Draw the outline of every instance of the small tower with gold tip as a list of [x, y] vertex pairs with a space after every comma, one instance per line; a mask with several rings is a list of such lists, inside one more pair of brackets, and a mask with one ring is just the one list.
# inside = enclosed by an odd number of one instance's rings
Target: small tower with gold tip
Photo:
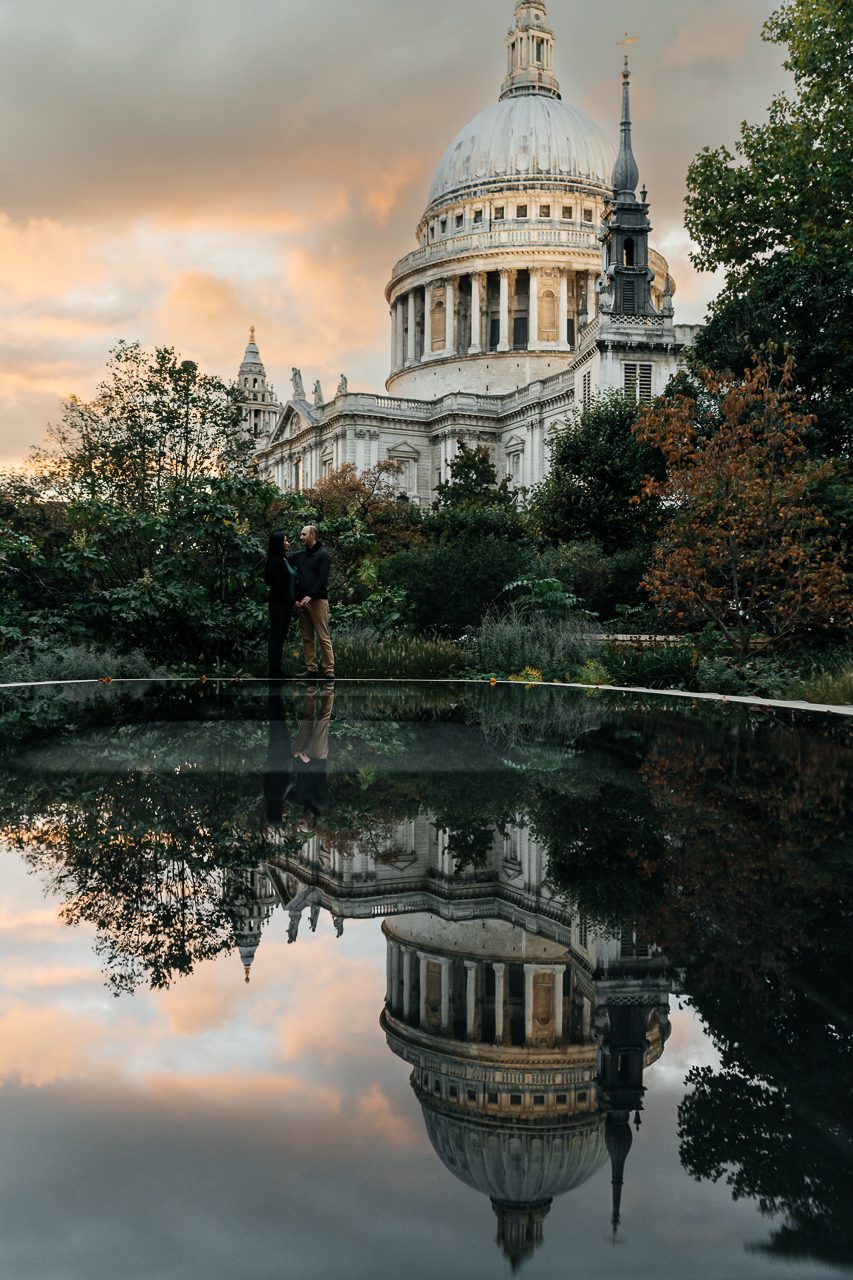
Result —
[[272, 433], [281, 411], [273, 386], [268, 381], [255, 338], [254, 324], [249, 331], [249, 339], [239, 370], [237, 382], [241, 392], [243, 425], [247, 434], [254, 440], [265, 441]]

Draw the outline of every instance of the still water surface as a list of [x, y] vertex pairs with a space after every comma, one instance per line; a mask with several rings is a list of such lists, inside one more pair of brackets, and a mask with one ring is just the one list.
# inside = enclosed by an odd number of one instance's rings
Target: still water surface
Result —
[[412, 1277], [570, 1274], [811, 1278], [853, 1268], [853, 1002], [850, 995], [852, 741], [844, 724], [736, 708], [697, 708], [540, 688], [205, 685], [6, 695], [0, 714], [6, 748], [0, 778], [1, 1053], [0, 1274], [17, 1277], [366, 1277], [388, 1267]]

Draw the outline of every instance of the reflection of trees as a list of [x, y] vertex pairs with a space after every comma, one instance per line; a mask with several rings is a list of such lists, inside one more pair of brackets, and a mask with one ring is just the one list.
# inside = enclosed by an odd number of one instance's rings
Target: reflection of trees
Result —
[[853, 1055], [853, 1007], [847, 974], [853, 911], [853, 849], [850, 821], [853, 793], [853, 749], [843, 734], [819, 731], [805, 733], [774, 722], [740, 719], [697, 730], [686, 722], [676, 722], [650, 745], [644, 774], [665, 838], [664, 891], [656, 919], [657, 940], [670, 956], [685, 963], [688, 987], [721, 1053], [720, 1069], [694, 1068], [679, 1116], [682, 1161], [695, 1178], [727, 1179], [735, 1196], [754, 1196], [764, 1212], [784, 1214], [784, 1223], [760, 1249], [787, 1257], [810, 1257], [853, 1268], [853, 1232], [848, 1208], [853, 1201], [853, 1107], [849, 1084]]
[[210, 749], [208, 725], [175, 741], [173, 733], [148, 732], [141, 744], [130, 735], [114, 737], [88, 750], [85, 770], [37, 772], [25, 786], [19, 774], [7, 773], [0, 781], [0, 830], [8, 841], [26, 852], [29, 865], [46, 876], [47, 889], [63, 901], [62, 917], [71, 925], [87, 923], [96, 930], [96, 946], [113, 990], [128, 990], [144, 979], [159, 988], [234, 945], [234, 873], [255, 866], [269, 852], [257, 775], [245, 771], [246, 754], [253, 752], [262, 765], [265, 724], [230, 727], [214, 754], [218, 768], [196, 768], [193, 762]]

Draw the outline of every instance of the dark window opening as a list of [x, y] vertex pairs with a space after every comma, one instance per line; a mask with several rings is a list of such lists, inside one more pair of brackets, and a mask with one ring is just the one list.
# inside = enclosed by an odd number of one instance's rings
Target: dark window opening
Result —
[[583, 212], [583, 222], [593, 222], [593, 212], [592, 208], [588, 207], [584, 207]]
[[551, 218], [551, 208], [550, 204], [540, 206], [540, 217], [545, 218]]
[[505, 210], [503, 205], [495, 207], [493, 216], [495, 221], [500, 221], [504, 219], [505, 215]]
[[528, 216], [528, 206], [525, 204], [521, 204], [517, 206], [516, 213], [517, 218], [522, 219], [526, 219]]
[[572, 206], [565, 206], [565, 204], [562, 208], [562, 216], [561, 214], [563, 220], [571, 220], [573, 216], [573, 211]]
[[632, 268], [635, 264], [635, 257], [634, 242], [632, 238], [625, 239], [624, 248], [624, 265]]

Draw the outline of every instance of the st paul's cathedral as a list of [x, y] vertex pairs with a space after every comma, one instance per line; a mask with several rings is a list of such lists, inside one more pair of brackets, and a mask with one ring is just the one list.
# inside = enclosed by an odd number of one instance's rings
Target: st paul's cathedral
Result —
[[506, 43], [506, 73], [498, 101], [471, 120], [451, 142], [437, 168], [416, 234], [418, 247], [395, 263], [386, 290], [390, 320], [390, 368], [385, 394], [351, 393], [343, 374], [333, 398], [327, 400], [318, 381], [307, 393], [300, 369], [292, 370], [292, 396], [282, 405], [270, 385], [252, 332], [239, 372], [246, 428], [256, 440], [259, 472], [285, 490], [306, 488], [345, 462], [363, 470], [388, 459], [399, 464], [398, 488], [410, 500], [427, 506], [461, 443], [487, 449], [498, 471], [518, 487], [536, 484], [549, 469], [548, 434], [565, 424], [574, 407], [609, 389], [620, 389], [642, 402], [662, 393], [695, 329], [674, 324], [674, 284], [664, 258], [650, 246], [649, 206], [633, 153], [627, 57], [623, 68], [618, 150], [607, 132], [584, 113], [563, 101], [554, 68], [554, 37], [543, 0], [518, 0]]

